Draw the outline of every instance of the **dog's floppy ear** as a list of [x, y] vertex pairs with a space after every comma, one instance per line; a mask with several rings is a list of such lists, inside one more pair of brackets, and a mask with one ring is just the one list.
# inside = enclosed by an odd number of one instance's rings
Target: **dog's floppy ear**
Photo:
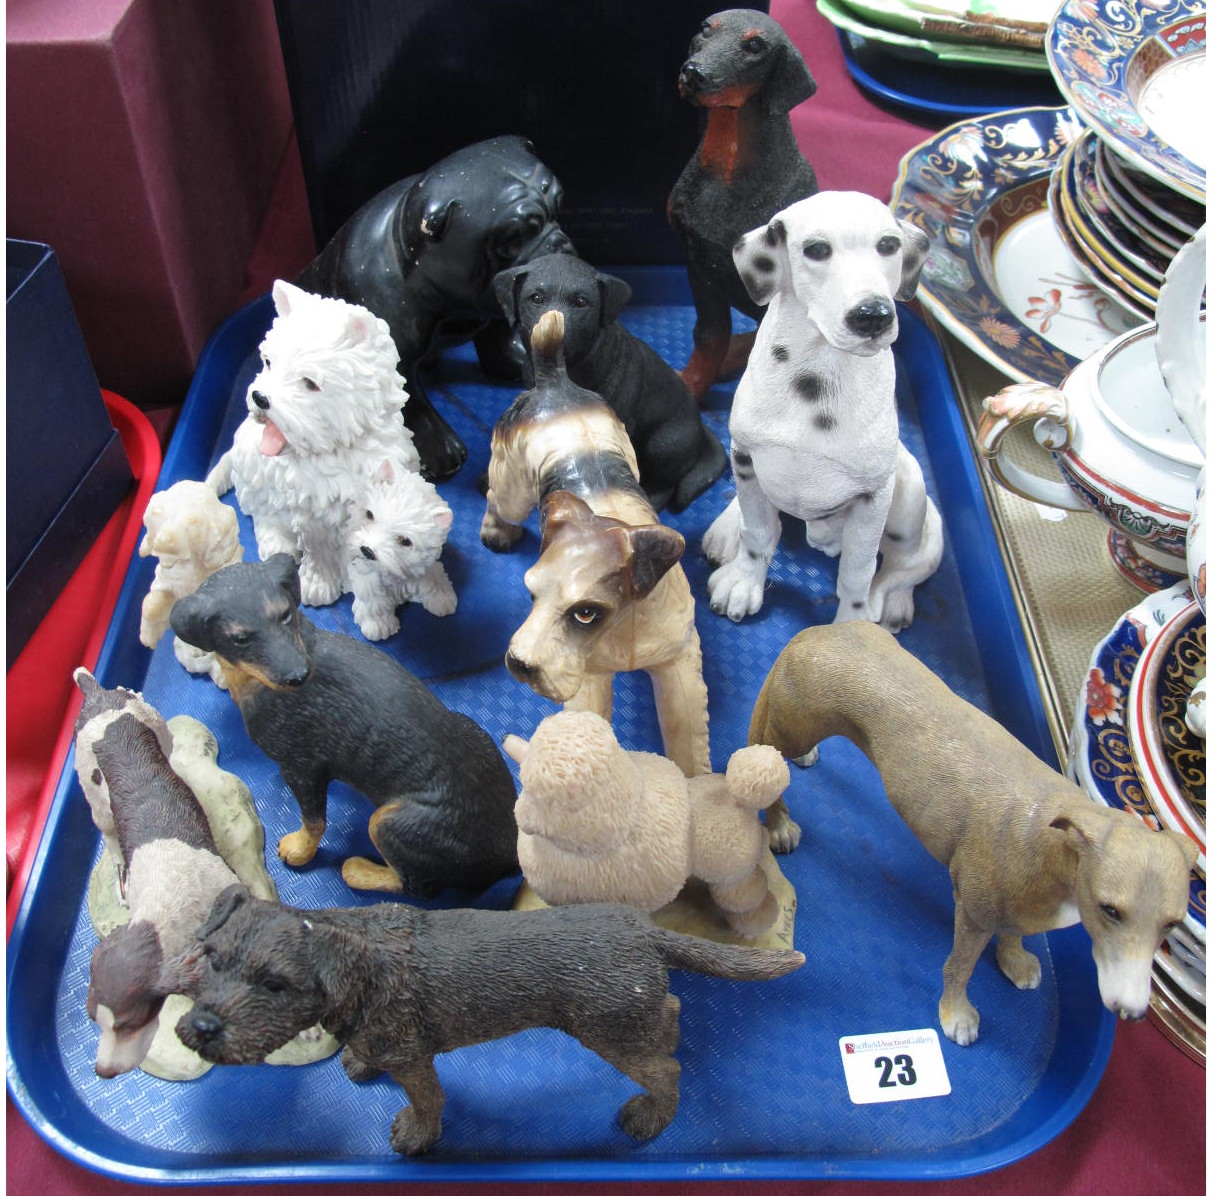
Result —
[[766, 226], [755, 229], [743, 235], [733, 247], [733, 258], [740, 277], [752, 299], [764, 307], [786, 285], [788, 272], [787, 231], [783, 220], [777, 215]]
[[216, 641], [212, 633], [217, 612], [204, 595], [195, 592], [176, 601], [169, 614], [170, 625], [175, 635], [185, 642], [204, 651], [214, 651]]
[[816, 83], [798, 52], [786, 37], [781, 36], [770, 49], [776, 59], [766, 84], [762, 89], [759, 99], [766, 111], [773, 114], [785, 114], [798, 104], [811, 97], [816, 91]]
[[900, 286], [895, 295], [896, 300], [907, 302], [914, 298], [922, 270], [927, 257], [930, 241], [925, 233], [907, 221], [899, 220], [898, 223], [903, 234], [902, 271]]
[[638, 527], [629, 527], [622, 529], [627, 536], [631, 550], [629, 564], [630, 593], [634, 600], [642, 599], [648, 595], [667, 572], [680, 560], [685, 548], [685, 538], [674, 529], [658, 524]]
[[518, 298], [530, 268], [529, 263], [524, 265], [511, 267], [498, 272], [493, 279], [493, 290], [498, 303], [512, 327], [519, 323]]
[[206, 922], [197, 931], [195, 937], [200, 941], [219, 930], [240, 906], [252, 898], [250, 892], [243, 884], [236, 883], [226, 887], [215, 898]]
[[600, 294], [600, 326], [606, 327], [616, 320], [631, 298], [632, 294], [631, 287], [623, 280], [610, 275], [599, 273], [596, 277]]
[[296, 607], [300, 603], [301, 595], [298, 566], [293, 557], [287, 553], [276, 553], [263, 562], [262, 565], [270, 579], [282, 589]]

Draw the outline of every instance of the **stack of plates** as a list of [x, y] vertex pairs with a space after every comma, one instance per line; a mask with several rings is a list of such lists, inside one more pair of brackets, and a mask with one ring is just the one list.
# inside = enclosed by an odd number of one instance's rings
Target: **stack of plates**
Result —
[[1174, 255], [1205, 220], [1205, 149], [1208, 139], [1208, 97], [1204, 94], [1205, 50], [1205, 0], [1066, 0], [1051, 22], [1045, 47], [1053, 77], [1087, 131], [1062, 156], [1050, 186], [1049, 204], [1059, 236], [1095, 285], [1144, 319], [1153, 318], [1163, 276]]
[[1150, 596], [1127, 613], [1098, 645], [1091, 659], [1086, 690], [1080, 697], [1071, 736], [1069, 768], [1074, 779], [1099, 803], [1135, 812], [1150, 823], [1188, 836], [1199, 846], [1199, 860], [1191, 876], [1189, 908], [1182, 924], [1165, 939], [1154, 960], [1151, 1016], [1178, 1045], [1195, 1058], [1205, 1059], [1205, 957], [1206, 921], [1205, 838], [1205, 745], [1185, 725], [1185, 708], [1194, 683], [1205, 671], [1205, 617], [1186, 582]]
[[1049, 72], [1043, 45], [1057, 0], [816, 0], [819, 10], [838, 30], [848, 71], [861, 87], [881, 98], [927, 116], [944, 116], [949, 119], [1016, 105], [1060, 102]]

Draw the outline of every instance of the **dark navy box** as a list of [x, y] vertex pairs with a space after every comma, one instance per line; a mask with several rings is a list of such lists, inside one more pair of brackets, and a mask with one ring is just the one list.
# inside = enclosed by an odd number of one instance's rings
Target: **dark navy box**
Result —
[[[702, 112], [678, 98], [677, 77], [691, 39], [705, 17], [727, 6], [719, 0], [470, 0], [452, 5], [418, 0], [349, 0], [337, 5], [313, 0], [275, 0], [276, 10], [317, 246], [324, 246], [348, 216], [377, 192], [468, 144], [510, 132], [527, 136], [565, 189], [561, 222], [582, 257], [601, 266], [683, 264], [682, 248], [666, 224], [666, 198], [698, 142]], [[768, 9], [765, 0], [748, 7]]]
[[7, 325], [6, 406], [7, 470], [6, 667], [10, 666], [129, 489], [133, 477], [121, 440], [110, 421], [55, 254], [46, 244], [7, 239]]

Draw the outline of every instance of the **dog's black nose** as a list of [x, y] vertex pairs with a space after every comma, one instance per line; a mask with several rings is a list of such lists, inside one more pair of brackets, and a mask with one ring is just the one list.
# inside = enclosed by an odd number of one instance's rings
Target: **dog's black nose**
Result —
[[703, 87], [705, 81], [705, 77], [695, 60], [687, 60], [681, 68], [678, 82], [682, 90], [693, 93]]
[[895, 318], [895, 310], [891, 302], [883, 298], [876, 297], [861, 301], [846, 314], [845, 322], [849, 329], [858, 335], [870, 338], [876, 337], [890, 328]]
[[250, 397], [255, 406], [262, 410], [267, 410], [270, 406], [270, 400], [259, 391], [252, 391]]
[[191, 1015], [190, 1024], [197, 1037], [203, 1041], [209, 1041], [215, 1038], [223, 1029], [223, 1022], [216, 1014], [204, 1011], [196, 1011]]
[[362, 545], [360, 548], [360, 552], [363, 557], [369, 560], [377, 560], [375, 551], [369, 545]]

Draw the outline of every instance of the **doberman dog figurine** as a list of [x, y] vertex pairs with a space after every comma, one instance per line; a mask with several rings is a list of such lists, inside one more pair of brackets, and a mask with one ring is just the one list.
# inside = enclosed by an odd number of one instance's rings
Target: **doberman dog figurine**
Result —
[[719, 378], [743, 367], [751, 339], [739, 336], [731, 345], [731, 307], [759, 321], [763, 313], [741, 282], [731, 253], [735, 243], [745, 232], [767, 223], [776, 212], [818, 190], [815, 172], [799, 151], [787, 112], [814, 94], [816, 85], [797, 50], [780, 26], [763, 12], [733, 8], [708, 17], [690, 43], [690, 53], [679, 74], [679, 92], [685, 100], [707, 110], [703, 137], [669, 196], [667, 211], [671, 226], [684, 244], [696, 313], [693, 353], [681, 375], [692, 395], [699, 401]]

